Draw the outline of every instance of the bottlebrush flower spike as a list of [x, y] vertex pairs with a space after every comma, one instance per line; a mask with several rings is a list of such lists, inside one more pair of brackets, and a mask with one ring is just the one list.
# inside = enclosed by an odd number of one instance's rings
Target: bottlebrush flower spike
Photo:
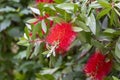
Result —
[[47, 3], [52, 3], [54, 1], [52, 0], [36, 0], [36, 3], [42, 3], [40, 2]]
[[107, 60], [105, 55], [104, 55], [99, 52], [95, 52], [88, 61], [84, 68], [84, 73], [85, 71], [86, 75], [92, 78], [92, 80], [103, 80], [103, 79], [110, 71], [112, 67], [112, 61], [110, 60], [111, 59]]
[[57, 47], [56, 50], [58, 53], [62, 53], [69, 50], [69, 47], [72, 42], [73, 42], [76, 37], [76, 33], [72, 30], [72, 25], [69, 23], [63, 22], [58, 24], [57, 24], [51, 28], [49, 33], [48, 34], [46, 38], [46, 42], [51, 45], [53, 45], [51, 46], [55, 45], [56, 42], [60, 42], [59, 43]]

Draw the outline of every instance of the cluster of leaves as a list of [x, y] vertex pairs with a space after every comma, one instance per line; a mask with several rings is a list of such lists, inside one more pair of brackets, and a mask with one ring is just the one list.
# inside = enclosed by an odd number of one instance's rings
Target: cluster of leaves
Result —
[[23, 65], [21, 64], [25, 65], [25, 63], [27, 64], [31, 63], [30, 64], [33, 62], [26, 61], [26, 62], [17, 60], [13, 57], [16, 56], [18, 52], [25, 49], [26, 48], [17, 45], [16, 42], [17, 42], [19, 37], [22, 36], [24, 31], [23, 31], [25, 24], [24, 24], [26, 20], [30, 18], [32, 14], [31, 15], [31, 11], [27, 8], [30, 3], [30, 0], [29, 1], [27, 0], [0, 0], [0, 80], [17, 80], [18, 77], [22, 77], [21, 78], [20, 80], [24, 80], [22, 78], [23, 76], [19, 72], [18, 64]]
[[[120, 33], [119, 26], [120, 28], [120, 1], [118, 0], [54, 0], [54, 3], [49, 4], [41, 3], [38, 4], [33, 7], [30, 7], [35, 17], [36, 16], [42, 16], [46, 15], [43, 13], [46, 13], [50, 15], [50, 17], [44, 20], [38, 22], [36, 25], [32, 24], [32, 23], [37, 21], [36, 17], [27, 21], [25, 29], [24, 37], [22, 37], [18, 43], [19, 44], [25, 46], [27, 46], [27, 50], [22, 51], [13, 58], [13, 55], [9, 56], [13, 59], [9, 60], [8, 55], [10, 54], [2, 54], [8, 52], [8, 51], [5, 52], [3, 48], [3, 44], [9, 45], [5, 43], [7, 42], [10, 46], [11, 40], [2, 42], [4, 43], [0, 43], [0, 52], [2, 52], [0, 60], [2, 60], [1, 64], [3, 67], [0, 72], [1, 75], [0, 80], [9, 79], [5, 77], [8, 75], [14, 76], [15, 80], [70, 80], [85, 80], [86, 78], [83, 72], [83, 69], [84, 65], [88, 59], [89, 56], [97, 49], [101, 51], [105, 54], [108, 54], [111, 59], [113, 59], [113, 67], [111, 72], [107, 78], [106, 76], [106, 80], [119, 80], [120, 76], [119, 75], [120, 67], [119, 62], [120, 64], [120, 55], [119, 53], [120, 49], [119, 47], [120, 41], [119, 37]], [[50, 27], [50, 25], [46, 25], [46, 24], [49, 20], [53, 20], [54, 24], [61, 22], [59, 21], [71, 22], [73, 25], [73, 30], [78, 33], [76, 40], [72, 43], [71, 48], [66, 54], [65, 56], [59, 55], [54, 57], [52, 54], [48, 59], [47, 55], [50, 51], [45, 49], [45, 43], [36, 44], [36, 41], [45, 37], [49, 31]], [[19, 23], [19, 27], [21, 22], [22, 23], [24, 18], [21, 14], [26, 14], [26, 10], [25, 11], [23, 6], [22, 9], [18, 15], [19, 8], [16, 2], [20, 0], [13, 0], [16, 4], [12, 5], [15, 9], [8, 7], [1, 8], [0, 13], [6, 17], [4, 18], [3, 17], [3, 16], [0, 17], [1, 21], [0, 30], [4, 33], [6, 33], [5, 29], [9, 26], [18, 26], [18, 21]], [[11, 28], [6, 31], [11, 33], [8, 34], [16, 35], [15, 33], [21, 29], [22, 28]], [[6, 11], [10, 11], [13, 15], [11, 16]], [[19, 20], [15, 15], [15, 14], [20, 16]], [[5, 3], [7, 1], [1, 0], [2, 3]], [[42, 33], [41, 29], [44, 30], [45, 34]], [[1, 41], [2, 39], [2, 35], [4, 34], [0, 34]], [[32, 31], [32, 37], [29, 35]], [[27, 3], [27, 0], [23, 0], [26, 1], [24, 5]], [[11, 3], [11, 1], [9, 1], [9, 6]], [[22, 1], [19, 2], [22, 4]], [[28, 14], [30, 12], [28, 11], [27, 11]], [[10, 24], [11, 22], [12, 20], [12, 24]], [[34, 41], [35, 43], [31, 42]], [[23, 24], [20, 25], [23, 26]], [[9, 15], [8, 17], [6, 16]], [[3, 19], [5, 20], [4, 22]], [[36, 35], [37, 32], [37, 37]], [[8, 65], [10, 66], [5, 66]], [[9, 36], [8, 39], [9, 40]]]
[[[23, 59], [27, 58], [28, 59], [36, 60], [36, 63], [40, 65], [38, 65], [39, 69], [38, 73], [34, 74], [36, 75], [36, 80], [84, 80], [85, 76], [83, 72], [83, 68], [88, 58], [96, 49], [100, 50], [103, 54], [108, 54], [111, 59], [113, 59], [113, 67], [111, 72], [107, 78], [106, 76], [106, 80], [118, 80], [115, 76], [120, 77], [119, 74], [120, 68], [119, 62], [120, 64], [120, 56], [119, 52], [120, 50], [119, 46], [120, 42], [120, 37], [119, 39], [120, 31], [119, 29], [120, 25], [120, 1], [118, 0], [81, 0], [77, 1], [67, 0], [54, 0], [54, 3], [49, 4], [41, 3], [38, 4], [33, 7], [31, 7], [31, 9], [35, 16], [44, 16], [45, 14], [46, 13], [50, 15], [50, 17], [44, 20], [40, 21], [36, 25], [32, 24], [37, 21], [36, 17], [27, 21], [27, 25], [25, 28], [25, 33], [24, 37], [22, 37], [18, 43], [18, 44], [23, 45], [29, 47], [25, 51], [18, 54], [17, 58]], [[43, 39], [47, 34], [49, 31], [50, 27], [51, 26], [44, 24], [50, 20], [53, 20], [54, 23], [58, 23], [62, 21], [65, 22], [71, 22], [73, 25], [73, 30], [78, 34], [76, 39], [71, 46], [71, 48], [66, 54], [64, 57], [62, 55], [56, 56], [55, 57], [51, 55], [49, 58], [46, 57], [50, 50], [46, 50], [45, 45], [45, 43], [42, 43], [38, 44], [36, 40]], [[45, 33], [46, 34], [42, 34], [41, 28]], [[32, 36], [31, 38], [29, 34], [32, 32]], [[38, 37], [40, 38], [36, 37], [36, 32]], [[30, 41], [35, 41], [34, 43]], [[30, 67], [34, 67], [36, 66], [32, 66]], [[113, 76], [112, 78], [110, 77]]]

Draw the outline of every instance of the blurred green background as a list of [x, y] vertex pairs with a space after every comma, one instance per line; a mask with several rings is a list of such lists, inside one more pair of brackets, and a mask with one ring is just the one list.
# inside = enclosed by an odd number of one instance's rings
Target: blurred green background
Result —
[[[33, 62], [24, 60], [24, 62], [22, 62], [22, 61], [15, 58], [15, 57], [17, 54], [18, 53], [26, 49], [26, 48], [22, 46], [19, 46], [15, 43], [18, 42], [19, 37], [23, 35], [25, 25], [25, 21], [29, 19], [31, 17], [32, 17], [31, 11], [28, 9], [28, 5], [33, 4], [33, 0], [0, 0], [0, 80], [25, 80], [23, 79], [28, 80], [32, 80], [34, 79], [34, 75], [33, 74], [30, 70], [33, 69], [32, 67], [26, 68], [27, 65], [31, 65], [36, 64]], [[23, 73], [22, 70], [25, 69], [24, 72], [25, 73], [25, 72], [29, 73], [27, 76], [24, 74], [21, 73]], [[29, 79], [32, 74], [33, 78]], [[29, 72], [27, 70], [29, 69]], [[36, 66], [35, 68], [37, 68]]]

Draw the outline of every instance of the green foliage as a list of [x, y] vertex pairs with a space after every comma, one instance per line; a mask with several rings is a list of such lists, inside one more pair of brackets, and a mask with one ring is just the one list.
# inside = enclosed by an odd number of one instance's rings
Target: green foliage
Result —
[[[30, 3], [30, 1], [26, 0], [0, 0], [0, 67], [1, 65], [0, 70], [0, 80], [25, 80], [28, 78], [25, 79], [26, 75], [18, 71], [17, 64], [22, 63], [18, 61], [20, 60], [13, 59], [15, 58], [13, 57], [17, 55], [16, 54], [20, 51], [25, 49], [25, 47], [18, 46], [16, 43], [17, 42], [19, 37], [23, 35], [23, 31], [25, 24], [24, 24], [27, 19], [31, 17], [31, 11], [27, 8]], [[22, 53], [21, 58], [23, 58], [24, 57], [22, 52], [21, 55]], [[24, 43], [26, 43], [25, 41]]]
[[[54, 3], [39, 3], [39, 4], [31, 2], [27, 0], [1, 0], [0, 3], [1, 3], [0, 8], [0, 42], [0, 67], [1, 65], [0, 72], [0, 80], [86, 80], [86, 77], [83, 71], [84, 66], [86, 62], [89, 58], [92, 53], [96, 50], [100, 50], [103, 54], [108, 55], [113, 61], [113, 67], [110, 74], [104, 79], [106, 80], [119, 80], [120, 76], [119, 77], [120, 71], [120, 64], [119, 66], [120, 60], [120, 53], [119, 55], [120, 47], [120, 28], [119, 30], [120, 24], [120, 1], [118, 0], [62, 0], [54, 0]], [[68, 22], [72, 23], [73, 29], [77, 33], [77, 37], [73, 43], [71, 44], [69, 52], [65, 52], [65, 55], [54, 55], [55, 51], [54, 50], [56, 46], [50, 46], [45, 43], [44, 44], [44, 39], [48, 33], [51, 27], [50, 26], [50, 20], [54, 21], [53, 25], [60, 22]], [[45, 19], [40, 21], [39, 19], [39, 22], [37, 16], [45, 16], [45, 12], [46, 13], [50, 16]], [[33, 23], [38, 21], [38, 23], [34, 24]], [[30, 33], [32, 33], [32, 36], [30, 36]], [[30, 6], [29, 8], [28, 10], [28, 6]], [[33, 13], [34, 17], [32, 15]], [[19, 37], [19, 42], [18, 40]]]

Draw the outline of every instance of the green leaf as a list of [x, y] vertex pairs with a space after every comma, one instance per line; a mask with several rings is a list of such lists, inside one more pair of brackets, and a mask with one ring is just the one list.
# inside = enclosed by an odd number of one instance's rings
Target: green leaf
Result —
[[120, 16], [120, 12], [116, 9], [114, 7], [115, 12]]
[[89, 0], [82, 0], [81, 3], [81, 13], [86, 14], [87, 10], [87, 5], [85, 4], [88, 4]]
[[56, 4], [57, 3], [61, 3], [65, 1], [63, 0], [54, 0]]
[[103, 50], [104, 49], [104, 45], [98, 41], [93, 39], [91, 39], [91, 44], [95, 46], [95, 47], [100, 49]]
[[120, 67], [119, 60], [116, 56], [113, 57], [115, 57], [117, 61], [114, 63], [113, 68], [118, 71], [120, 71]]
[[21, 1], [19, 0], [12, 0], [15, 2], [19, 3]]
[[60, 8], [56, 7], [55, 6], [56, 12], [60, 13], [61, 17], [62, 18], [66, 21], [70, 21], [71, 19], [71, 15], [64, 10]]
[[36, 24], [38, 25], [33, 26], [32, 35], [32, 40], [36, 39], [36, 35], [38, 31], [39, 32], [41, 28], [41, 23]]
[[42, 29], [45, 33], [47, 32], [47, 28], [46, 24], [44, 20], [43, 19], [41, 23]]
[[63, 4], [58, 4], [56, 7], [60, 8], [64, 10], [74, 10], [74, 6], [77, 4], [69, 3], [61, 3]]
[[15, 80], [25, 80], [26, 75], [25, 74], [21, 74], [21, 73], [15, 70], [14, 71]]
[[27, 27], [26, 26], [24, 30], [26, 35], [29, 39], [29, 31]]
[[48, 80], [54, 80], [56, 79], [52, 76], [54, 75], [46, 74], [43, 76]]
[[40, 13], [39, 9], [31, 7], [29, 8], [35, 13], [39, 15], [40, 15]]
[[36, 74], [37, 77], [36, 80], [47, 80], [44, 76], [40, 74]]
[[30, 56], [32, 51], [33, 45], [34, 44], [30, 44], [27, 48], [26, 55], [27, 60]]
[[0, 21], [4, 19], [4, 16], [0, 15]]
[[50, 69], [46, 69], [41, 71], [41, 74], [52, 74], [56, 72], [59, 68], [57, 66], [56, 68]]
[[19, 65], [18, 69], [16, 70], [21, 71], [24, 73], [29, 72], [27, 71], [32, 71], [34, 66], [37, 64], [33, 61], [25, 61], [20, 65]]
[[61, 13], [59, 14], [64, 14], [66, 11], [60, 8], [55, 6], [56, 12]]
[[36, 42], [35, 46], [34, 51], [31, 56], [30, 58], [34, 57], [32, 56], [37, 56], [40, 50], [40, 44], [42, 43], [38, 42], [39, 43]]
[[17, 10], [15, 8], [8, 6], [4, 7], [6, 8], [0, 8], [0, 12], [15, 12]]
[[96, 20], [94, 14], [91, 14], [87, 19], [87, 24], [92, 32], [94, 33], [92, 34], [96, 34]]
[[10, 20], [6, 19], [4, 21], [0, 23], [0, 32], [4, 30], [8, 27], [10, 26], [11, 22]]
[[[22, 15], [27, 15], [31, 14], [31, 11], [27, 9], [22, 9], [24, 10], [21, 10], [19, 14]], [[18, 8], [18, 10], [19, 10], [19, 9]]]
[[112, 75], [113, 80], [119, 80], [117, 77], [113, 76]]
[[111, 25], [114, 23], [115, 15], [115, 11], [113, 10], [111, 10], [110, 22], [110, 26]]
[[86, 32], [90, 32], [89, 28], [87, 26], [84, 22], [80, 21], [76, 21], [78, 22], [76, 24]]
[[76, 13], [79, 7], [77, 6], [79, 5], [74, 5], [74, 13]]
[[59, 67], [62, 63], [63, 59], [62, 56], [59, 56], [59, 57], [56, 62], [55, 65], [55, 67]]
[[29, 23], [33, 23], [32, 24], [37, 21], [39, 20], [35, 18], [34, 18], [32, 19], [31, 19], [25, 22]]
[[31, 30], [31, 25], [26, 23], [26, 27], [30, 30]]
[[111, 9], [112, 8], [107, 8], [98, 13], [97, 18], [98, 19], [99, 19], [105, 15], [108, 14]]
[[65, 21], [61, 18], [59, 17], [54, 17], [52, 18], [55, 23], [60, 23], [61, 21]]
[[119, 26], [120, 26], [119, 24], [119, 20], [118, 22], [119, 18], [119, 12], [117, 10], [117, 12], [114, 10], [115, 8], [111, 10], [110, 23], [110, 25]]
[[100, 5], [106, 8], [111, 8], [112, 7], [110, 3], [109, 3], [105, 0], [97, 0]]
[[96, 2], [92, 2], [89, 6], [91, 8], [101, 8], [100, 4], [95, 1]]
[[49, 51], [45, 51], [41, 54], [46, 55], [50, 52]]
[[29, 44], [27, 40], [22, 40], [20, 41], [16, 44], [24, 46], [28, 46]]
[[116, 58], [117, 56], [120, 60], [120, 38], [119, 38], [116, 44], [115, 51]]
[[[72, 68], [71, 67], [67, 67], [63, 69], [62, 73], [66, 74], [72, 72]], [[71, 62], [70, 65], [72, 64]], [[67, 63], [66, 62], [66, 64], [67, 64]]]
[[109, 29], [107, 29], [103, 32], [107, 33], [111, 33], [111, 34], [115, 32], [117, 32], [113, 29], [107, 28]]
[[56, 14], [55, 7], [53, 7], [53, 5], [48, 4], [43, 8], [45, 8], [44, 11], [51, 16], [55, 16]]
[[117, 3], [114, 5], [120, 9], [120, 2], [118, 3]]
[[18, 45], [27, 46], [29, 46], [29, 44], [28, 40], [23, 37], [21, 38], [20, 38], [19, 42], [17, 42]]
[[21, 35], [22, 31], [21, 33], [21, 28], [19, 27], [14, 27], [7, 30], [8, 35], [12, 37], [17, 38], [21, 37], [22, 33]]
[[37, 78], [36, 80], [54, 80], [56, 79], [52, 76], [54, 75], [47, 74], [43, 75], [39, 74], [36, 74]]
[[78, 32], [84, 31], [83, 30], [83, 29], [79, 27], [73, 27], [73, 31]]
[[14, 58], [17, 59], [22, 59], [26, 57], [26, 50], [24, 51], [22, 51], [17, 54]]

